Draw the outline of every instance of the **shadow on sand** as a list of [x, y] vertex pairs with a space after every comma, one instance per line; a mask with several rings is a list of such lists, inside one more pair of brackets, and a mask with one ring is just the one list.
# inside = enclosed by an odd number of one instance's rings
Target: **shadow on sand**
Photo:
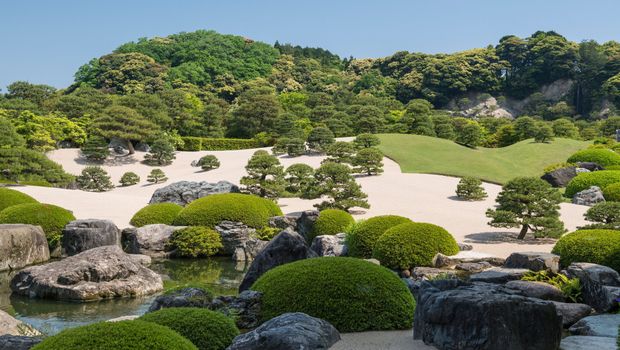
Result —
[[554, 244], [557, 240], [549, 238], [535, 238], [529, 234], [523, 239], [518, 239], [518, 233], [508, 232], [480, 232], [478, 233], [473, 233], [465, 236], [465, 243], [488, 244], [510, 243], [517, 244], [537, 245]]

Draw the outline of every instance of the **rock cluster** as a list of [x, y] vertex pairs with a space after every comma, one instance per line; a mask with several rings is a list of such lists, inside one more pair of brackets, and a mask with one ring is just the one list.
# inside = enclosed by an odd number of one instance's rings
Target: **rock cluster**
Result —
[[169, 202], [178, 204], [184, 206], [195, 200], [212, 194], [231, 193], [239, 192], [239, 187], [227, 181], [220, 181], [216, 183], [210, 183], [205, 181], [201, 182], [179, 181], [156, 190], [153, 194], [149, 202], [151, 204], [156, 203]]
[[605, 201], [604, 195], [599, 187], [595, 186], [591, 186], [590, 188], [579, 192], [574, 195], [572, 199], [572, 203], [580, 205], [592, 206], [598, 203]]

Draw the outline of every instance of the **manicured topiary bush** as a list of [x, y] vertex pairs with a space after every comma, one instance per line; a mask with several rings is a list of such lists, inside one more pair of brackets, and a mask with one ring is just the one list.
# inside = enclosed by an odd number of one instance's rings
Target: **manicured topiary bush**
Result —
[[412, 222], [410, 219], [400, 216], [394, 215], [385, 215], [370, 218], [361, 222], [356, 225], [347, 236], [348, 253], [350, 256], [362, 258], [371, 258], [373, 249], [378, 238], [389, 229], [400, 224]]
[[194, 258], [201, 257], [206, 257], [214, 255], [223, 247], [221, 236], [216, 230], [202, 226], [193, 226], [178, 230], [172, 233], [168, 244], [171, 249], [176, 249], [176, 256]]
[[227, 193], [210, 195], [193, 201], [182, 210], [174, 221], [174, 225], [189, 226], [205, 226], [213, 228], [222, 221], [226, 220], [237, 222], [241, 222], [251, 227], [260, 228], [266, 226], [269, 217], [282, 215], [282, 212], [276, 204], [270, 200], [251, 195], [235, 193]]
[[251, 289], [262, 292], [262, 317], [264, 321], [288, 312], [302, 312], [312, 316], [327, 320], [341, 332], [352, 332], [374, 330], [407, 329], [411, 327], [415, 305], [413, 298], [404, 283], [388, 269], [360, 259], [339, 257], [323, 257], [297, 261], [280, 266], [268, 271], [257, 280]]
[[587, 262], [608, 266], [620, 272], [620, 231], [616, 230], [595, 229], [593, 230], [579, 230], [565, 235], [561, 237], [553, 248], [552, 252], [560, 256], [560, 263], [564, 268], [574, 262]]
[[184, 207], [174, 203], [154, 203], [146, 206], [136, 212], [130, 221], [130, 224], [136, 227], [140, 227], [152, 224], [163, 224], [172, 225], [175, 219]]
[[567, 162], [571, 163], [584, 162], [593, 162], [605, 167], [605, 166], [620, 165], [620, 155], [613, 151], [605, 148], [592, 148], [579, 151], [575, 153], [568, 158]]
[[427, 223], [404, 223], [387, 230], [377, 241], [373, 250], [373, 257], [379, 260], [382, 265], [394, 269], [408, 269], [419, 266], [430, 266], [433, 258], [437, 253], [441, 253], [445, 255], [453, 255], [459, 253], [459, 248], [456, 242], [450, 233], [439, 226]]
[[19, 191], [7, 188], [0, 187], [0, 211], [1, 211], [8, 207], [20, 204], [29, 203], [37, 203], [37, 200], [26, 194]]
[[151, 322], [135, 320], [133, 321], [109, 322], [101, 322], [79, 327], [67, 329], [56, 335], [46, 338], [40, 343], [32, 348], [32, 350], [154, 350], [198, 350], [190, 341], [168, 327]]
[[58, 244], [62, 235], [62, 229], [70, 222], [76, 219], [70, 211], [55, 205], [39, 203], [25, 203], [8, 207], [0, 212], [0, 223], [11, 224], [28, 224], [41, 226], [47, 238], [49, 244], [51, 248], [55, 248]]
[[325, 209], [320, 212], [319, 216], [314, 225], [313, 231], [308, 235], [307, 239], [311, 242], [316, 236], [323, 235], [333, 235], [344, 232], [350, 226], [354, 223], [354, 219], [348, 212], [338, 209]]
[[233, 320], [221, 313], [202, 308], [167, 308], [146, 314], [138, 319], [145, 321], [151, 322], [168, 327], [188, 339], [200, 350], [224, 350], [230, 345], [239, 332]]
[[614, 170], [606, 170], [602, 171], [597, 171], [579, 174], [569, 182], [566, 188], [565, 196], [569, 197], [573, 197], [575, 194], [592, 186], [597, 186], [603, 189], [609, 185], [620, 182], [620, 171]]
[[607, 201], [611, 201], [620, 202], [620, 182], [619, 182], [607, 186], [603, 188], [603, 194], [605, 198]]
[[122, 176], [119, 182], [123, 187], [135, 185], [135, 184], [139, 183], [140, 179], [139, 175], [133, 172], [127, 172], [122, 175]]

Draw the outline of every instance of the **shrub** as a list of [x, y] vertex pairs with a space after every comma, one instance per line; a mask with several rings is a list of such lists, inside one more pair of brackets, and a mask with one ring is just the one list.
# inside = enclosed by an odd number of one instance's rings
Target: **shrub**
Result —
[[189, 340], [200, 350], [224, 350], [230, 345], [239, 332], [233, 320], [221, 313], [202, 308], [192, 308], [184, 307], [182, 308], [167, 308], [146, 314], [139, 318], [139, 320], [155, 323], [169, 328], [177, 332]]
[[376, 216], [363, 221], [356, 225], [351, 232], [347, 235], [348, 253], [350, 256], [362, 258], [371, 258], [373, 249], [378, 238], [382, 235], [389, 229], [400, 224], [413, 222], [409, 219], [401, 216], [393, 215], [385, 215], [383, 216]]
[[256, 238], [257, 238], [264, 241], [269, 241], [271, 240], [277, 235], [281, 232], [281, 229], [273, 227], [266, 226], [264, 227], [256, 230]]
[[31, 203], [38, 203], [38, 201], [26, 194], [19, 191], [7, 188], [0, 187], [0, 212], [6, 208], [12, 206], [20, 204]]
[[604, 224], [613, 225], [620, 225], [620, 202], [601, 202], [596, 204], [588, 209], [584, 216], [588, 221]]
[[63, 168], [58, 164], [50, 160], [43, 154], [33, 150], [15, 147], [13, 148], [0, 148], [0, 176], [13, 181], [46, 181], [55, 186], [66, 186], [74, 180], [74, 177], [64, 172]]
[[614, 269], [620, 272], [620, 231], [616, 230], [595, 229], [593, 230], [579, 230], [565, 235], [561, 237], [553, 248], [552, 252], [560, 256], [560, 263], [564, 268], [574, 262], [585, 262], [603, 265]]
[[620, 170], [620, 165], [613, 165], [609, 166], [606, 166], [605, 169], [608, 170]]
[[188, 137], [182, 137], [184, 144], [181, 150], [186, 151], [193, 151], [206, 150], [210, 151], [227, 150], [238, 150], [256, 148], [260, 147], [259, 141], [252, 139], [243, 139], [221, 138], [210, 138]]
[[120, 184], [124, 187], [134, 185], [140, 182], [140, 178], [136, 173], [132, 172], [127, 172], [122, 175], [122, 176], [120, 180]]
[[620, 202], [620, 182], [618, 182], [607, 186], [603, 188], [603, 194], [606, 200], [609, 201]]
[[419, 266], [430, 266], [433, 258], [437, 253], [441, 253], [445, 255], [453, 255], [459, 253], [459, 248], [453, 237], [442, 227], [427, 223], [405, 223], [396, 226], [389, 229], [377, 239], [373, 252], [373, 257], [379, 260], [381, 264], [393, 269], [409, 269]]
[[101, 322], [79, 327], [67, 329], [56, 335], [46, 338], [40, 343], [31, 349], [36, 350], [150, 350], [194, 350], [198, 349], [190, 341], [168, 327], [150, 322], [136, 320], [132, 321], [110, 322]]
[[182, 206], [174, 203], [154, 203], [146, 206], [136, 212], [130, 221], [130, 224], [136, 227], [140, 227], [152, 224], [161, 224], [172, 225], [175, 219], [183, 208]]
[[174, 225], [189, 226], [206, 226], [212, 228], [221, 222], [226, 220], [237, 222], [241, 222], [251, 227], [260, 228], [266, 226], [269, 217], [283, 215], [278, 206], [270, 200], [261, 198], [256, 196], [236, 193], [227, 193], [210, 195], [193, 201], [182, 210], [174, 221]]
[[576, 303], [581, 302], [581, 291], [580, 280], [577, 278], [570, 279], [565, 275], [545, 270], [535, 272], [531, 271], [527, 272], [520, 280], [542, 282], [556, 287], [561, 290], [566, 298], [568, 298], [571, 302]]
[[213, 229], [202, 226], [194, 226], [175, 231], [172, 235], [168, 243], [170, 250], [176, 249], [176, 255], [182, 257], [194, 258], [201, 257], [207, 257], [215, 255], [223, 246], [220, 234]]
[[605, 148], [601, 149], [595, 148], [578, 151], [568, 158], [567, 162], [571, 163], [584, 162], [593, 162], [598, 164], [604, 167], [614, 165], [620, 165], [620, 155], [610, 150]]
[[102, 168], [98, 166], [88, 166], [83, 169], [80, 175], [76, 177], [76, 181], [79, 188], [85, 191], [98, 192], [103, 192], [108, 191], [114, 188], [114, 186], [110, 180], [110, 177], [106, 171]]
[[312, 316], [327, 320], [341, 332], [351, 332], [375, 330], [407, 329], [411, 327], [415, 305], [415, 301], [405, 285], [398, 277], [386, 268], [359, 259], [339, 257], [324, 257], [302, 260], [282, 265], [268, 271], [255, 282], [252, 289], [263, 293], [261, 313], [264, 321], [288, 312], [302, 312]]
[[153, 169], [149, 174], [147, 178], [147, 181], [151, 183], [157, 184], [158, 183], [167, 181], [168, 179], [165, 174], [161, 169]]
[[602, 171], [597, 171], [579, 174], [570, 181], [566, 187], [565, 196], [572, 198], [575, 194], [592, 186], [597, 186], [603, 189], [609, 185], [620, 182], [620, 171], [614, 170], [604, 170]]
[[175, 149], [173, 145], [170, 141], [165, 138], [157, 138], [152, 144], [148, 153], [144, 157], [144, 162], [149, 165], [156, 165], [163, 166], [171, 164], [176, 157], [174, 153]]
[[51, 248], [55, 248], [59, 242], [62, 235], [63, 228], [70, 222], [76, 220], [74, 216], [70, 211], [55, 205], [39, 203], [25, 203], [8, 207], [0, 212], [0, 223], [9, 224], [28, 224], [41, 226], [47, 238], [49, 244]]
[[207, 171], [219, 168], [220, 167], [220, 163], [216, 156], [212, 155], [205, 155], [198, 160], [197, 165], [197, 166], [201, 167], [202, 170]]
[[473, 177], [463, 177], [459, 182], [456, 189], [456, 193], [457, 197], [467, 200], [481, 200], [487, 197], [487, 194], [482, 186], [482, 182], [478, 179]]
[[315, 236], [324, 235], [333, 235], [344, 232], [350, 226], [354, 223], [354, 219], [348, 212], [338, 209], [326, 209], [321, 211], [314, 225], [313, 231], [308, 236], [307, 238], [311, 243]]

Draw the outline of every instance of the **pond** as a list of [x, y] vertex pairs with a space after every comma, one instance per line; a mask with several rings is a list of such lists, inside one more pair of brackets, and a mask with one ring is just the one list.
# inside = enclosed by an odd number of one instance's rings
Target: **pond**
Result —
[[[0, 309], [33, 326], [42, 332], [49, 335], [55, 334], [66, 328], [75, 327], [113, 318], [129, 315], [140, 315], [146, 312], [150, 304], [157, 295], [137, 298], [126, 298], [84, 303], [68, 302], [50, 300], [30, 299], [26, 297], [11, 295], [9, 284], [10, 280], [14, 274], [5, 273], [0, 273]], [[161, 275], [166, 288], [190, 284], [197, 284], [209, 288], [215, 295], [236, 294], [247, 267], [243, 264], [237, 264], [229, 258], [196, 259], [154, 260], [150, 268]]]

